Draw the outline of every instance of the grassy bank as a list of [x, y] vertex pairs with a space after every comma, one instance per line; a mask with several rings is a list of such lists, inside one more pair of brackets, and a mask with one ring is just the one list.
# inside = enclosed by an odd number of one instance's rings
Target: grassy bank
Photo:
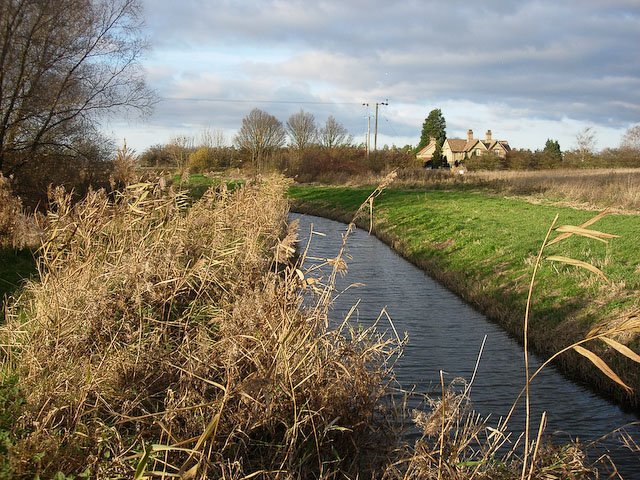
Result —
[[[407, 258], [423, 268], [445, 285], [476, 306], [521, 339], [527, 292], [537, 253], [555, 216], [559, 213], [559, 224], [579, 225], [594, 216], [593, 212], [547, 204], [534, 204], [526, 200], [463, 190], [413, 191], [390, 188], [375, 200], [374, 209], [374, 229], [377, 235]], [[560, 255], [588, 262], [601, 269], [609, 279], [609, 284], [589, 271], [545, 260], [540, 268], [534, 294], [530, 327], [530, 339], [536, 351], [546, 357], [583, 337], [595, 326], [615, 322], [618, 317], [637, 308], [640, 273], [637, 246], [638, 216], [617, 214], [604, 217], [590, 228], [621, 236], [606, 243], [575, 236], [547, 248], [546, 255]], [[640, 374], [636, 364], [602, 344], [593, 346], [637, 393], [631, 396], [574, 353], [561, 356], [558, 363], [565, 371], [599, 391], [635, 408], [639, 407]], [[346, 188], [294, 186], [289, 190], [294, 210], [346, 220], [367, 196], [370, 188]], [[621, 339], [637, 352], [639, 345], [637, 336]], [[362, 219], [363, 226], [368, 226], [368, 220]]]

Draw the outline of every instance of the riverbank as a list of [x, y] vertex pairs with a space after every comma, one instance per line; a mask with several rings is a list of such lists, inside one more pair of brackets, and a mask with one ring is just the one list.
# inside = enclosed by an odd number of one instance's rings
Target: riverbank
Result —
[[[521, 341], [527, 292], [537, 253], [556, 214], [560, 215], [558, 224], [578, 225], [595, 216], [594, 212], [476, 192], [464, 191], [409, 191], [390, 188], [374, 201], [373, 231], [379, 238], [502, 326]], [[589, 239], [573, 237], [548, 248], [546, 255], [561, 255], [594, 264], [604, 272], [610, 284], [586, 270], [543, 260], [534, 292], [529, 338], [534, 350], [545, 358], [583, 337], [596, 325], [609, 324], [638, 307], [638, 291], [637, 216], [616, 214], [604, 217], [590, 228], [621, 236], [606, 244]], [[630, 395], [576, 353], [570, 352], [561, 356], [556, 363], [562, 371], [600, 393], [638, 411], [640, 382], [638, 365], [602, 343], [591, 342], [588, 347], [603, 358], [635, 392]], [[364, 187], [352, 188], [305, 186], [292, 186], [289, 191], [293, 211], [318, 215], [347, 222], [372, 189]], [[619, 338], [637, 352], [638, 337]], [[361, 227], [369, 228], [369, 218], [362, 217], [359, 223]]]

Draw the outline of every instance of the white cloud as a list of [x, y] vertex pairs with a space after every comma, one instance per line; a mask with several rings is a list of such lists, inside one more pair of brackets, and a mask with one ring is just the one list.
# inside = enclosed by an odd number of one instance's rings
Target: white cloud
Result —
[[334, 0], [219, 0], [211, 3], [200, 0], [145, 0], [149, 36], [154, 48], [145, 65], [148, 81], [164, 99], [140, 138], [158, 137], [186, 125], [210, 125], [231, 130], [238, 128], [244, 115], [254, 107], [263, 108], [283, 120], [301, 108], [315, 113], [318, 119], [333, 114], [357, 136], [363, 132], [365, 110], [361, 103], [389, 100], [383, 127], [390, 143], [417, 143], [423, 119], [432, 108], [442, 108], [452, 131], [487, 130], [512, 136], [514, 145], [537, 149], [548, 138], [562, 136], [561, 144], [567, 144], [583, 126], [593, 125], [600, 134], [599, 146], [615, 146], [625, 128], [640, 121], [640, 57], [636, 54], [640, 38], [640, 4], [633, 0], [588, 0], [580, 3], [545, 0], [438, 1]]

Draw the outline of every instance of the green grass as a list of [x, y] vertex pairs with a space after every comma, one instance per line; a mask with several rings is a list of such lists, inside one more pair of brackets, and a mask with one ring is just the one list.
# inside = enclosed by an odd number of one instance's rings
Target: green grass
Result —
[[[548, 204], [533, 204], [522, 199], [511, 199], [479, 192], [457, 191], [407, 191], [388, 189], [374, 203], [374, 223], [378, 236], [393, 244], [400, 253], [417, 264], [514, 333], [520, 333], [528, 288], [536, 255], [555, 216], [559, 214], [558, 225], [579, 225], [598, 213]], [[615, 214], [601, 219], [589, 228], [621, 236], [610, 240], [608, 244], [576, 236], [548, 247], [544, 256], [560, 255], [588, 262], [601, 269], [610, 280], [608, 284], [586, 270], [548, 261], [543, 262], [539, 271], [532, 306], [531, 337], [539, 353], [549, 354], [583, 336], [594, 325], [638, 305], [640, 251], [637, 247], [639, 216]], [[295, 210], [343, 218], [358, 207], [372, 189], [293, 186], [288, 190]]]
[[[29, 249], [16, 249], [9, 248], [5, 249], [0, 249], [0, 300], [4, 301], [4, 297], [16, 293], [23, 281], [36, 274], [36, 264], [33, 252]], [[0, 319], [2, 315], [2, 311], [0, 311]]]
[[14, 430], [14, 426], [22, 411], [24, 403], [24, 399], [18, 387], [18, 378], [15, 376], [8, 376], [3, 370], [0, 375], [0, 479], [5, 479], [12, 478], [12, 469], [7, 457], [14, 444], [16, 438]]

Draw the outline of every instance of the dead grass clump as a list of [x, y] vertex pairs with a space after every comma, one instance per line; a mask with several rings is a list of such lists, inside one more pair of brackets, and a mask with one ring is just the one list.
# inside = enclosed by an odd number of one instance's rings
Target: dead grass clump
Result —
[[[483, 418], [472, 410], [469, 394], [471, 385], [462, 379], [456, 379], [448, 387], [444, 387], [440, 398], [427, 398], [428, 410], [416, 410], [413, 414], [415, 424], [423, 433], [412, 447], [405, 450], [393, 464], [387, 466], [382, 476], [384, 480], [409, 479], [413, 480], [446, 479], [456, 480], [535, 479], [565, 478], [582, 479], [592, 478], [597, 471], [588, 465], [583, 448], [576, 444], [559, 445], [541, 435], [544, 428], [544, 416], [539, 435], [530, 447], [536, 453], [530, 461], [522, 458], [520, 451], [522, 447], [522, 437], [515, 438], [506, 428], [506, 424], [501, 424], [494, 428], [489, 424], [488, 418]], [[521, 476], [525, 460], [530, 468], [527, 477]]]
[[120, 188], [134, 183], [137, 181], [136, 164], [137, 158], [134, 150], [128, 147], [125, 140], [122, 147], [118, 147], [113, 163], [113, 170], [110, 178], [110, 182], [112, 189], [116, 187]]
[[292, 245], [278, 246], [286, 225], [285, 181], [270, 178], [230, 193], [225, 187], [210, 190], [189, 209], [184, 194], [149, 183], [130, 185], [113, 201], [102, 192], [93, 192], [76, 205], [62, 189], [53, 190], [39, 265], [40, 281], [27, 284], [21, 297], [7, 309], [7, 323], [0, 329], [3, 371], [19, 379], [18, 385], [25, 404], [11, 431], [12, 445], [8, 454], [11, 475], [17, 478], [85, 473], [92, 478], [178, 476], [189, 478], [261, 476], [330, 476], [331, 472], [367, 470], [372, 464], [366, 446], [374, 434], [386, 370], [382, 366], [393, 347], [363, 331], [348, 336], [325, 329], [324, 308], [302, 310], [301, 271], [274, 272], [273, 256]]
[[24, 213], [22, 203], [19, 197], [15, 196], [9, 179], [5, 177], [0, 172], [0, 248], [20, 248], [38, 246], [41, 232], [33, 220]]

